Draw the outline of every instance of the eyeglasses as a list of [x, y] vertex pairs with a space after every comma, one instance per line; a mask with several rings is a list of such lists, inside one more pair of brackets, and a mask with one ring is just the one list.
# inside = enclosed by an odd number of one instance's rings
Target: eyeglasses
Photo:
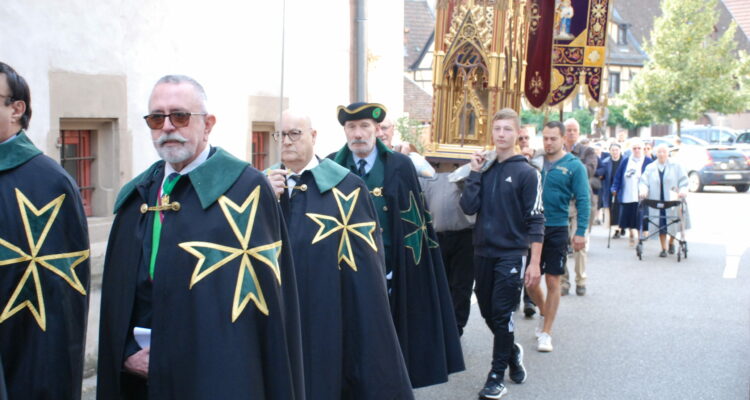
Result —
[[176, 128], [182, 128], [188, 126], [190, 121], [190, 117], [194, 115], [200, 115], [204, 116], [208, 113], [175, 112], [168, 114], [150, 114], [143, 117], [150, 129], [160, 129], [162, 128], [167, 117], [168, 117], [172, 125]]
[[519, 135], [518, 140], [522, 140], [526, 141], [530, 139], [528, 138], [530, 137], [520, 136]]
[[293, 142], [298, 140], [301, 136], [303, 132], [298, 129], [292, 129], [286, 132], [282, 131], [278, 131], [273, 133], [273, 139], [278, 142], [283, 142], [283, 137], [285, 136], [289, 138], [289, 140]]

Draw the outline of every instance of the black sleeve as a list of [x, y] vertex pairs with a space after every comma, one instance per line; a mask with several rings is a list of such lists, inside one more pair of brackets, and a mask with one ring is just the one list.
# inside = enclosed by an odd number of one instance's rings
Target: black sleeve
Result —
[[473, 215], [479, 212], [481, 204], [481, 172], [471, 171], [468, 177], [466, 178], [463, 191], [460, 199], [459, 204], [463, 212], [468, 215]]
[[539, 243], [543, 242], [544, 232], [544, 219], [542, 197], [542, 193], [541, 178], [539, 172], [535, 169], [529, 168], [525, 174], [522, 197], [522, 203], [524, 219], [528, 231], [529, 241], [533, 243]]

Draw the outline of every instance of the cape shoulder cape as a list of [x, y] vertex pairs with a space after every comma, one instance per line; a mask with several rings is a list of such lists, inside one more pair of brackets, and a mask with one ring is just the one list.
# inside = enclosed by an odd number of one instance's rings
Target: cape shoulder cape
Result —
[[346, 169], [328, 159], [324, 159], [308, 173], [303, 173], [297, 186], [304, 185], [305, 190], [295, 190], [291, 198], [285, 193], [281, 199], [292, 245], [300, 300], [307, 400], [343, 399], [413, 399], [411, 385], [391, 317], [385, 282], [383, 250], [377, 223], [377, 217], [364, 182]]
[[[413, 164], [407, 156], [392, 151], [376, 139], [376, 145], [385, 165], [385, 175], [382, 194], [386, 199], [390, 217], [392, 249], [390, 259], [385, 261], [393, 268], [392, 291], [389, 297], [392, 315], [412, 385], [416, 388], [446, 382], [448, 374], [464, 370], [464, 364], [452, 302], [437, 241]], [[352, 155], [346, 144], [340, 151], [328, 156], [343, 166]]]
[[5, 369], [0, 371], [0, 376], [4, 376], [8, 396], [12, 399], [47, 399], [52, 393], [56, 399], [80, 399], [89, 288], [89, 246], [86, 220], [78, 188], [75, 183], [59, 164], [41, 153], [22, 131], [14, 140], [0, 145], [0, 256], [0, 355]]
[[169, 197], [181, 204], [180, 211], [165, 211], [151, 292], [151, 345], [148, 387], [122, 372], [123, 357], [135, 300], [139, 269], [147, 268], [154, 212], [140, 213], [142, 203], [154, 203], [149, 197], [163, 178], [163, 163], [157, 163], [122, 190], [108, 245], [103, 278], [97, 397], [101, 399], [126, 399], [132, 391], [147, 390], [150, 399], [189, 399], [226, 398], [301, 399], [304, 389], [296, 280], [286, 231], [277, 202], [265, 177], [258, 171], [217, 148], [206, 162], [178, 181]]

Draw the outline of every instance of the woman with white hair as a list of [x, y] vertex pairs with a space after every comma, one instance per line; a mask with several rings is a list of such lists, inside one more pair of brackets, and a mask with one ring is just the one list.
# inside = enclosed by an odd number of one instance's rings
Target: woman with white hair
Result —
[[[669, 150], [667, 144], [659, 144], [655, 149], [657, 160], [646, 168], [640, 178], [640, 186], [639, 195], [641, 199], [664, 201], [673, 201], [686, 198], [688, 190], [688, 177], [681, 165], [669, 161]], [[662, 249], [659, 257], [667, 257], [667, 253], [674, 254], [675, 250], [674, 241], [677, 230], [677, 224], [668, 225], [667, 221], [673, 221], [677, 216], [677, 207], [658, 210], [649, 207], [649, 221], [658, 221], [659, 229], [659, 237]], [[668, 248], [666, 238], [668, 232], [670, 236]], [[687, 214], [682, 217], [686, 218]]]
[[631, 145], [631, 154], [621, 162], [619, 167], [615, 175], [611, 190], [616, 200], [620, 205], [620, 215], [618, 223], [620, 228], [628, 230], [629, 234], [629, 243], [631, 247], [635, 246], [636, 234], [642, 220], [641, 216], [638, 210], [639, 192], [639, 184], [640, 178], [647, 165], [653, 161], [650, 157], [646, 156], [643, 151], [644, 146], [642, 141], [638, 140], [634, 140]]

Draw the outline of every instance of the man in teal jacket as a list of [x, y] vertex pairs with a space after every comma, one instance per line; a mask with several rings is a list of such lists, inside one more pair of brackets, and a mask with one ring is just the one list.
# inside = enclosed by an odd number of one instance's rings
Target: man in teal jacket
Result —
[[546, 124], [543, 130], [545, 157], [542, 171], [543, 193], [542, 198], [545, 217], [545, 232], [541, 260], [541, 271], [545, 276], [547, 291], [546, 300], [539, 283], [528, 288], [532, 300], [539, 306], [541, 316], [540, 325], [536, 332], [538, 340], [538, 352], [549, 352], [553, 350], [552, 341], [550, 335], [559, 304], [561, 277], [564, 273], [567, 256], [569, 202], [575, 197], [575, 204], [578, 210], [577, 219], [577, 227], [572, 242], [574, 250], [579, 250], [585, 246], [585, 235], [589, 221], [590, 202], [587, 173], [585, 168], [579, 159], [564, 150], [563, 143], [564, 125], [558, 121], [553, 121]]

